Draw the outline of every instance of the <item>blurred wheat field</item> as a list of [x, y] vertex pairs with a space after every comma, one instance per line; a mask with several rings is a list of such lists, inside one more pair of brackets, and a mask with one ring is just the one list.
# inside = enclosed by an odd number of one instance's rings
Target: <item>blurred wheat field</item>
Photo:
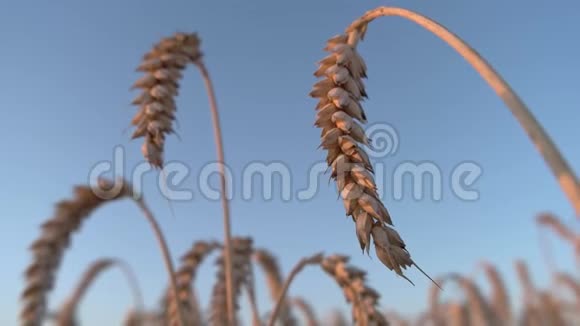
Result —
[[[442, 26], [426, 17], [402, 8], [380, 7], [366, 13], [347, 27], [343, 33], [330, 38], [323, 49], [329, 54], [321, 60], [314, 74], [318, 79], [309, 95], [317, 100], [314, 125], [321, 129], [320, 146], [325, 151], [331, 178], [335, 181], [346, 214], [354, 225], [355, 235], [363, 255], [373, 253], [390, 272], [388, 277], [399, 277], [413, 283], [405, 274], [406, 268], [416, 268], [433, 283], [428, 294], [429, 309], [413, 317], [402, 316], [381, 303], [381, 296], [397, 295], [370, 287], [366, 270], [350, 263], [348, 256], [340, 254], [306, 253], [287, 274], [279, 266], [275, 248], [260, 248], [251, 236], [240, 236], [231, 230], [224, 154], [217, 99], [201, 47], [201, 38], [195, 33], [177, 33], [159, 40], [143, 58], [137, 69], [142, 75], [132, 87], [141, 91], [133, 102], [137, 111], [131, 123], [134, 129], [131, 139], [143, 138], [141, 151], [145, 160], [161, 171], [166, 161], [164, 155], [166, 137], [174, 133], [180, 82], [184, 69], [193, 66], [200, 72], [207, 90], [218, 159], [224, 232], [222, 241], [193, 239], [191, 248], [181, 256], [179, 266], [173, 266], [173, 256], [161, 227], [140, 193], [135, 193], [127, 180], [101, 180], [96, 185], [79, 185], [73, 188], [73, 197], [56, 203], [53, 216], [40, 226], [40, 235], [31, 244], [32, 261], [25, 270], [26, 283], [21, 295], [20, 324], [34, 326], [49, 322], [61, 326], [79, 325], [78, 312], [83, 297], [97, 277], [109, 268], [121, 267], [133, 291], [134, 307], [126, 314], [125, 325], [300, 325], [580, 325], [580, 281], [577, 274], [556, 270], [552, 270], [553, 288], [537, 288], [525, 261], [514, 261], [514, 272], [519, 281], [521, 307], [515, 309], [514, 294], [509, 292], [501, 275], [491, 259], [475, 267], [484, 274], [491, 289], [489, 294], [470, 276], [451, 272], [445, 275], [428, 275], [412, 257], [402, 236], [395, 230], [393, 218], [379, 197], [372, 164], [365, 149], [372, 143], [362, 126], [371, 119], [362, 106], [368, 95], [364, 85], [368, 68], [357, 47], [364, 38], [372, 21], [385, 16], [399, 16], [411, 20], [438, 36], [461, 54], [478, 72], [505, 103], [546, 162], [576, 214], [580, 218], [580, 187], [577, 177], [545, 131], [520, 98], [491, 66], [472, 48]], [[139, 272], [124, 262], [122, 257], [101, 257], [89, 266], [70, 296], [53, 311], [49, 311], [48, 301], [63, 257], [72, 244], [73, 236], [98, 208], [120, 199], [135, 202], [152, 229], [160, 250], [167, 273], [167, 289], [159, 295], [159, 306], [145, 307], [137, 279]], [[292, 296], [291, 284], [304, 269], [318, 269], [339, 288], [350, 308], [350, 313], [318, 311], [317, 304], [306, 297]], [[536, 218], [529, 217], [544, 232], [553, 232], [571, 247], [572, 257], [580, 268], [580, 236], [558, 216], [540, 211]], [[208, 306], [203, 308], [195, 286], [198, 269], [214, 255], [215, 277]], [[255, 268], [263, 272], [271, 303], [267, 309], [257, 306]], [[242, 298], [247, 299], [251, 310], [251, 320], [240, 320], [239, 308]], [[333, 246], [329, 243], [326, 251], [333, 252]]]

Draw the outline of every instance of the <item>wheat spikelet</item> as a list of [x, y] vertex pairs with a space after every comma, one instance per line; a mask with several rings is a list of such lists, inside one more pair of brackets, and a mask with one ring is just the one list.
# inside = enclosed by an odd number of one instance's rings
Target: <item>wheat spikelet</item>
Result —
[[[251, 255], [253, 251], [251, 238], [239, 237], [234, 237], [232, 240], [232, 253], [233, 281], [234, 307], [236, 311], [239, 308], [237, 303], [242, 287], [247, 283], [249, 274], [249, 268], [251, 261]], [[216, 326], [228, 326], [228, 322], [225, 278], [223, 254], [217, 260], [218, 270], [216, 276], [216, 281], [212, 292], [210, 313], [209, 320], [211, 325]]]
[[320, 324], [316, 316], [315, 312], [313, 308], [305, 299], [299, 297], [295, 297], [290, 300], [289, 301], [292, 306], [296, 306], [302, 313], [306, 322], [306, 326], [319, 326]]
[[187, 64], [192, 63], [199, 59], [202, 55], [199, 49], [200, 40], [196, 34], [177, 33], [173, 36], [164, 38], [158, 43], [144, 57], [137, 70], [146, 73], [132, 87], [139, 88], [143, 91], [131, 102], [140, 108], [131, 122], [136, 128], [132, 135], [132, 139], [144, 137], [144, 143], [142, 147], [142, 153], [147, 161], [155, 167], [159, 168], [163, 167], [163, 153], [166, 134], [172, 133], [176, 110], [175, 97], [178, 93], [179, 85], [183, 70]]
[[415, 264], [399, 234], [392, 228], [393, 224], [389, 213], [379, 198], [371, 164], [363, 146], [370, 143], [360, 123], [366, 123], [366, 115], [360, 103], [367, 96], [362, 79], [366, 77], [366, 65], [353, 44], [349, 43], [348, 35], [339, 35], [328, 40], [325, 50], [331, 53], [319, 62], [319, 67], [313, 75], [324, 78], [315, 84], [310, 96], [318, 99], [315, 125], [322, 129], [320, 146], [328, 152], [326, 160], [332, 171], [331, 177], [335, 180], [346, 210], [346, 214], [352, 217], [356, 227], [356, 234], [362, 250], [369, 252], [372, 238], [377, 255], [383, 264], [410, 282], [403, 273], [404, 269]]
[[495, 267], [491, 264], [483, 261], [480, 265], [483, 269], [488, 280], [491, 285], [492, 289], [491, 300], [491, 306], [496, 316], [501, 320], [504, 325], [508, 325], [512, 323], [511, 318], [512, 315], [509, 297], [503, 281], [500, 274]]
[[388, 325], [383, 315], [378, 309], [380, 294], [366, 284], [366, 272], [355, 267], [347, 265], [348, 261], [348, 257], [339, 255], [325, 257], [321, 264], [322, 269], [332, 277], [342, 289], [346, 299], [352, 306], [352, 319], [355, 324], [364, 326], [371, 325]]
[[[98, 196], [90, 186], [78, 186], [74, 188], [74, 199], [64, 200], [56, 204], [55, 215], [41, 226], [41, 234], [32, 244], [30, 248], [34, 256], [33, 261], [25, 271], [26, 285], [22, 294], [23, 306], [20, 315], [21, 324], [28, 326], [39, 326], [45, 316], [48, 292], [53, 288], [55, 276], [60, 264], [64, 251], [69, 246], [71, 234], [78, 230], [86, 218], [97, 208], [107, 202], [121, 198], [133, 196], [129, 186], [124, 183], [118, 195], [108, 199]], [[109, 189], [113, 186], [112, 182], [103, 179], [98, 181], [100, 189]]]
[[[201, 323], [202, 318], [200, 308], [193, 290], [193, 286], [195, 279], [197, 270], [204, 260], [209, 255], [215, 250], [222, 247], [219, 243], [215, 242], [198, 241], [193, 244], [191, 249], [184, 254], [181, 258], [181, 266], [176, 270], [176, 275], [178, 290], [178, 296], [188, 325], [197, 325]], [[162, 313], [170, 319], [169, 304], [171, 296], [171, 290], [169, 287], [162, 299]]]
[[[282, 293], [283, 289], [283, 277], [277, 261], [273, 254], [264, 249], [258, 249], [254, 251], [253, 257], [256, 262], [261, 268], [265, 275], [267, 284], [270, 294], [271, 300], [276, 302]], [[290, 326], [297, 324], [291, 313], [289, 306], [284, 298], [279, 311], [278, 320], [284, 325]]]
[[76, 325], [76, 314], [77, 308], [84, 295], [90, 286], [94, 281], [98, 275], [107, 269], [116, 265], [120, 267], [124, 273], [132, 288], [135, 302], [135, 308], [137, 312], [143, 309], [143, 299], [136, 279], [128, 264], [121, 260], [109, 258], [103, 258], [95, 261], [88, 267], [74, 291], [62, 305], [57, 314], [57, 324], [61, 326]]

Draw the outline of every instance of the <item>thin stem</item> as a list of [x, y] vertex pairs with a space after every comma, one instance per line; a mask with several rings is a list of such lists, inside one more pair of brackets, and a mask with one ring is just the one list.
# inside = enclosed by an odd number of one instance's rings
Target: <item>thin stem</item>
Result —
[[220, 124], [217, 101], [212, 83], [208, 72], [201, 58], [194, 63], [198, 66], [204, 81], [210, 103], [210, 107], [212, 119], [213, 129], [217, 155], [217, 159], [219, 168], [221, 195], [221, 201], [223, 213], [224, 241], [224, 255], [227, 304], [227, 308], [229, 325], [236, 325], [234, 300], [233, 281], [232, 251], [231, 244], [231, 233], [230, 216], [229, 201], [227, 197], [226, 179], [225, 172], [225, 162], [221, 128]]
[[89, 288], [100, 273], [115, 265], [119, 266], [127, 280], [131, 289], [133, 295], [135, 308], [136, 311], [142, 311], [144, 307], [142, 294], [137, 280], [132, 270], [128, 264], [121, 260], [108, 258], [104, 258], [93, 262], [85, 272], [77, 286], [58, 312], [58, 319], [65, 322], [69, 321], [73, 321], [79, 304]]
[[464, 59], [468, 61], [504, 102], [518, 121], [540, 153], [556, 178], [562, 190], [567, 197], [575, 211], [576, 216], [580, 219], [580, 182], [551, 139], [520, 98], [494, 69], [472, 48], [460, 38], [438, 23], [422, 15], [405, 9], [393, 7], [380, 7], [368, 12], [350, 25], [347, 29], [350, 44], [355, 46], [360, 36], [359, 33], [364, 33], [369, 22], [381, 16], [397, 16], [405, 18], [415, 23], [436, 35], [459, 53]]
[[142, 199], [136, 200], [136, 202], [153, 229], [158, 244], [161, 249], [166, 269], [170, 277], [170, 283], [172, 291], [174, 309], [176, 309], [178, 325], [185, 326], [183, 313], [181, 308], [175, 270], [171, 258], [171, 254], [164, 236], [153, 214]]
[[268, 326], [274, 326], [274, 325], [284, 301], [285, 301], [286, 292], [287, 292], [292, 282], [296, 275], [300, 273], [302, 269], [308, 265], [313, 264], [318, 264], [322, 261], [323, 257], [322, 252], [317, 254], [309, 257], [302, 258], [294, 267], [291, 271], [286, 280], [284, 284], [276, 304], [274, 309], [271, 314]]

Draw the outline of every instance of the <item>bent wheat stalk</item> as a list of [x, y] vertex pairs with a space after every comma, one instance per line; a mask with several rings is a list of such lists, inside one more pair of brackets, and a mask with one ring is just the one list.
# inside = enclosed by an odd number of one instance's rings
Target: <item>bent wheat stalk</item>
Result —
[[319, 326], [320, 324], [317, 318], [313, 308], [307, 301], [302, 298], [298, 297], [296, 297], [289, 300], [289, 302], [294, 306], [298, 307], [298, 308], [302, 313], [306, 322], [306, 326]]
[[286, 292], [288, 291], [289, 287], [294, 279], [306, 266], [316, 264], [320, 264], [324, 258], [321, 252], [312, 256], [303, 258], [297, 263], [291, 271], [284, 283], [283, 287], [280, 291], [277, 302], [271, 314], [268, 326], [274, 326], [277, 319], [280, 311], [285, 301]]
[[177, 33], [173, 36], [164, 38], [148, 53], [144, 57], [143, 61], [137, 70], [147, 73], [132, 86], [143, 89], [142, 93], [134, 99], [133, 104], [139, 106], [139, 110], [132, 120], [132, 124], [137, 127], [131, 138], [145, 137], [142, 149], [143, 156], [155, 167], [160, 169], [163, 165], [163, 154], [166, 134], [174, 133], [172, 124], [175, 119], [176, 106], [175, 102], [183, 69], [189, 64], [194, 64], [198, 67], [204, 81], [209, 99], [220, 179], [221, 201], [223, 213], [225, 257], [225, 274], [228, 310], [228, 318], [230, 325], [235, 325], [232, 267], [230, 212], [225, 174], [225, 161], [222, 136], [217, 101], [212, 83], [202, 58], [202, 54], [199, 47], [201, 41], [196, 34]]
[[87, 269], [83, 275], [79, 283], [73, 292], [57, 312], [57, 325], [75, 325], [77, 308], [86, 292], [94, 281], [102, 272], [111, 267], [117, 266], [120, 267], [130, 285], [134, 299], [134, 309], [137, 311], [143, 311], [144, 306], [141, 292], [136, 278], [132, 270], [128, 264], [121, 260], [109, 258], [102, 258], [92, 263]]
[[[258, 249], [254, 251], [253, 258], [260, 267], [265, 275], [266, 281], [270, 294], [271, 300], [276, 304], [283, 290], [283, 279], [281, 271], [275, 256], [265, 249]], [[283, 325], [294, 325], [295, 322], [285, 298], [281, 305], [277, 318], [281, 321]]]
[[[47, 296], [49, 291], [53, 289], [55, 275], [60, 265], [65, 250], [69, 245], [72, 234], [79, 229], [81, 225], [90, 215], [97, 208], [111, 201], [124, 198], [133, 198], [152, 227], [156, 238], [160, 246], [173, 291], [174, 295], [172, 302], [178, 303], [176, 281], [170, 253], [163, 234], [154, 217], [145, 204], [144, 200], [139, 196], [131, 191], [131, 186], [123, 180], [116, 183], [101, 178], [96, 188], [87, 186], [78, 186], [74, 188], [74, 198], [57, 202], [55, 215], [41, 226], [42, 231], [38, 239], [34, 241], [30, 248], [34, 257], [33, 261], [26, 270], [26, 285], [22, 294], [23, 306], [20, 315], [21, 324], [27, 326], [40, 326], [46, 314]], [[112, 196], [104, 197], [96, 194], [100, 191], [112, 188], [120, 190]], [[180, 312], [178, 308], [179, 325], [183, 325]]]
[[412, 11], [401, 8], [391, 7], [379, 7], [369, 11], [350, 25], [346, 30], [348, 37], [348, 43], [352, 49], [355, 49], [359, 38], [363, 38], [369, 23], [375, 19], [384, 16], [398, 16], [409, 20], [429, 31], [441, 39], [459, 53], [481, 76], [504, 102], [518, 121], [551, 170], [562, 190], [567, 197], [575, 211], [577, 217], [580, 218], [580, 184], [576, 176], [551, 139], [521, 99], [487, 61], [465, 42], [442, 25], [424, 16]]

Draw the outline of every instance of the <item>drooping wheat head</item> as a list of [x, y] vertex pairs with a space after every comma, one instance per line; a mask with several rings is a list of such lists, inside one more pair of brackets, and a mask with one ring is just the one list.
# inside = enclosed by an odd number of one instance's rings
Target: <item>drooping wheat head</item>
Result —
[[[69, 245], [72, 233], [78, 230], [84, 221], [95, 209], [109, 201], [133, 196], [130, 186], [123, 182], [121, 190], [116, 196], [108, 199], [98, 196], [90, 186], [78, 186], [74, 188], [74, 198], [57, 202], [54, 216], [41, 225], [41, 234], [32, 244], [30, 248], [33, 255], [33, 260], [26, 270], [26, 285], [22, 295], [23, 307], [20, 314], [20, 318], [22, 326], [40, 326], [45, 316], [48, 292], [52, 290], [56, 274], [60, 265], [64, 252]], [[101, 179], [98, 186], [102, 189], [110, 189], [114, 186], [110, 181]]]
[[[212, 241], [198, 241], [193, 244], [191, 249], [184, 254], [181, 258], [181, 266], [177, 269], [176, 274], [177, 283], [180, 302], [184, 316], [188, 325], [198, 325], [202, 320], [202, 315], [198, 301], [194, 289], [194, 284], [197, 271], [199, 267], [203, 262], [213, 251], [223, 247], [218, 242]], [[163, 314], [170, 320], [169, 303], [171, 300], [171, 288], [168, 288], [161, 301], [162, 309]]]
[[202, 56], [199, 48], [200, 40], [196, 34], [177, 33], [173, 36], [164, 38], [158, 43], [143, 58], [142, 62], [136, 70], [146, 73], [132, 86], [143, 90], [131, 103], [139, 108], [131, 123], [136, 127], [131, 138], [138, 138], [143, 137], [142, 153], [147, 161], [155, 167], [162, 168], [164, 160], [163, 155], [166, 135], [172, 133], [176, 109], [175, 98], [178, 93], [179, 83], [182, 76], [182, 71], [188, 64], [193, 63]]
[[495, 266], [487, 262], [482, 262], [480, 265], [483, 269], [488, 280], [491, 285], [492, 292], [491, 295], [491, 302], [490, 304], [496, 316], [504, 325], [508, 325], [512, 323], [511, 319], [512, 315], [511, 307], [508, 293], [501, 276], [495, 267]]
[[377, 291], [370, 287], [366, 283], [366, 272], [353, 266], [347, 265], [349, 259], [346, 256], [336, 255], [325, 257], [321, 264], [322, 269], [332, 277], [341, 288], [346, 299], [352, 306], [352, 321], [357, 325], [367, 326], [370, 325], [387, 325], [388, 323], [378, 308], [380, 296]]
[[321, 147], [327, 150], [326, 161], [332, 171], [331, 177], [335, 180], [344, 204], [347, 216], [351, 216], [356, 225], [356, 233], [361, 249], [369, 252], [372, 238], [377, 255], [383, 264], [401, 276], [410, 281], [403, 273], [404, 269], [415, 264], [406, 248], [405, 243], [394, 229], [390, 214], [379, 198], [370, 160], [363, 146], [371, 145], [360, 123], [366, 123], [366, 115], [360, 102], [367, 96], [362, 79], [366, 77], [366, 64], [346, 35], [339, 35], [328, 40], [325, 50], [331, 53], [319, 62], [319, 67], [313, 75], [322, 79], [315, 84], [309, 96], [318, 99], [315, 125], [321, 129]]

